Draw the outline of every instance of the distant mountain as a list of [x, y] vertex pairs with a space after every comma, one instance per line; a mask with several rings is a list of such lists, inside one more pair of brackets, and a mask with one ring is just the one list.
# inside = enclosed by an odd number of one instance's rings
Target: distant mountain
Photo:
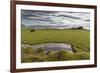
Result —
[[21, 24], [21, 27], [27, 27], [23, 24]]
[[73, 26], [64, 25], [54, 26], [56, 25], [52, 26], [54, 25], [47, 25], [49, 26], [45, 25], [47, 26], [41, 25], [35, 25], [27, 26], [23, 24], [21, 24], [22, 29], [23, 28], [36, 29], [85, 29], [90, 30], [87, 28], [82, 27], [84, 26], [75, 26], [71, 27]]
[[28, 26], [31, 27], [70, 27], [67, 25], [31, 25], [33, 26]]

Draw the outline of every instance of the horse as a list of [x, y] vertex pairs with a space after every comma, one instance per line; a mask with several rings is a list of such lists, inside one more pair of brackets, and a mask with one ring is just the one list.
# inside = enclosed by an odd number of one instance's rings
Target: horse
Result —
[[31, 29], [30, 32], [35, 32], [35, 29]]

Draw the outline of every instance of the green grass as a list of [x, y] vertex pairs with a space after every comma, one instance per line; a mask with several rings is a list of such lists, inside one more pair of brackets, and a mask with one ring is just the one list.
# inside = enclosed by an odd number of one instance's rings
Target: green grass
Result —
[[[22, 63], [26, 63], [27, 61], [27, 63], [34, 62], [42, 62], [55, 61], [62, 61], [75, 60], [87, 60], [91, 57], [90, 56], [89, 52], [85, 52], [71, 53], [66, 51], [66, 50], [52, 51], [47, 51], [50, 53], [45, 53], [42, 49], [42, 51], [39, 50], [41, 49], [26, 48], [27, 49], [23, 48], [22, 49], [22, 53], [23, 53], [21, 57], [22, 60], [21, 61]], [[38, 52], [36, 51], [41, 51], [39, 52]]]
[[90, 31], [88, 30], [84, 30], [80, 29], [82, 30], [74, 29], [69, 29], [57, 30], [51, 29], [35, 30], [34, 32], [30, 32], [30, 29], [22, 29], [21, 32], [21, 43], [24, 44], [28, 44], [32, 45], [36, 44], [49, 43], [66, 43], [71, 45], [72, 47], [72, 49], [74, 53], [67, 52], [66, 50], [52, 51], [48, 51], [46, 54], [45, 51], [43, 48], [36, 49], [34, 48], [35, 49], [31, 48], [22, 48], [21, 51], [21, 62], [25, 63], [25, 62], [29, 63], [27, 62], [37, 62], [52, 61], [58, 61], [73, 60], [85, 60], [90, 58], [90, 51], [89, 53], [90, 45]]
[[42, 30], [35, 30], [35, 32], [30, 32], [30, 30], [28, 29], [22, 29], [21, 40], [22, 44], [32, 44], [30, 45], [34, 44], [49, 43], [67, 43], [73, 45], [75, 47], [80, 48], [78, 49], [86, 48], [90, 48], [90, 40], [89, 42], [90, 38], [89, 30], [73, 30], [69, 29], [68, 31], [68, 29], [62, 30], [54, 30], [50, 29], [44, 30], [46, 29]]

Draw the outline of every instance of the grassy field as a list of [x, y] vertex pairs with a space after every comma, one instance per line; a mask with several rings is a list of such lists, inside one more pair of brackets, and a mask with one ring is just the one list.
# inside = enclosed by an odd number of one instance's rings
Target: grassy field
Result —
[[[43, 30], [35, 30], [36, 31], [30, 32], [30, 29], [23, 29], [21, 30], [21, 42], [22, 44], [30, 44], [31, 46], [32, 44], [41, 44], [41, 43], [67, 43], [67, 44], [71, 44], [73, 46], [73, 50], [75, 53], [73, 54], [68, 53], [66, 51], [65, 52], [62, 52], [62, 55], [63, 53], [66, 53], [64, 54], [65, 55], [65, 57], [67, 56], [67, 58], [64, 59], [59, 59], [59, 60], [67, 60], [68, 57], [67, 55], [69, 55], [70, 58], [68, 60], [74, 60], [74, 59], [77, 59], [78, 60], [78, 59], [89, 59], [89, 49], [90, 49], [90, 31], [89, 30], [83, 30], [82, 28], [80, 31], [79, 29], [63, 29], [63, 30], [56, 30], [56, 29], [43, 29]], [[33, 62], [33, 59], [36, 60], [36, 63], [37, 61], [56, 61], [54, 59], [58, 60], [58, 58], [56, 58], [59, 55], [58, 52], [53, 52], [53, 51], [50, 54], [38, 53], [36, 52], [36, 49], [35, 52], [29, 53], [27, 54], [27, 50], [29, 51], [28, 49], [26, 50], [22, 48], [22, 62]], [[55, 55], [56, 57], [53, 58], [52, 60], [52, 56], [54, 56]], [[85, 58], [82, 57], [83, 54], [85, 56]], [[35, 56], [33, 55], [35, 53]], [[55, 54], [58, 54], [57, 56]], [[48, 57], [49, 57], [49, 60], [48, 60]], [[39, 60], [36, 59], [39, 58]], [[35, 57], [34, 59], [33, 57]], [[31, 58], [32, 58], [32, 61]], [[32, 51], [32, 50], [30, 49]], [[27, 60], [29, 60], [27, 61]], [[59, 51], [60, 52], [60, 51]], [[59, 56], [60, 57], [60, 56]], [[50, 58], [51, 57], [51, 58]], [[62, 57], [63, 58], [63, 57]]]
[[49, 30], [51, 29], [45, 30], [35, 30], [34, 32], [30, 32], [30, 30], [26, 29], [22, 29], [21, 36], [22, 45], [23, 44], [32, 44], [30, 45], [34, 44], [49, 43], [53, 43], [53, 42], [58, 43], [62, 42], [60, 43], [68, 43], [78, 48], [88, 48], [90, 47], [89, 43], [90, 45], [90, 40], [89, 42], [90, 38], [89, 39], [90, 35], [88, 30], [51, 30], [53, 29]]

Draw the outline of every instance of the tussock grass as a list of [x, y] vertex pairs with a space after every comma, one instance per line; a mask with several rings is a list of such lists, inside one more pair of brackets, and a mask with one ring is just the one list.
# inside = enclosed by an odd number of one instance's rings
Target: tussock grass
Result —
[[[90, 55], [89, 52], [85, 52], [71, 53], [65, 50], [53, 51], [47, 51], [50, 53], [45, 53], [45, 51], [44, 50], [40, 51], [40, 49], [35, 49], [35, 50], [31, 48], [30, 49], [28, 48], [29, 49], [22, 48], [23, 52], [22, 50], [23, 55], [22, 53], [21, 58], [21, 62], [24, 63], [37, 62], [42, 62], [55, 61], [63, 61], [76, 60], [86, 60], [90, 59]], [[39, 51], [38, 53], [36, 52]], [[28, 50], [28, 54], [27, 52]]]

